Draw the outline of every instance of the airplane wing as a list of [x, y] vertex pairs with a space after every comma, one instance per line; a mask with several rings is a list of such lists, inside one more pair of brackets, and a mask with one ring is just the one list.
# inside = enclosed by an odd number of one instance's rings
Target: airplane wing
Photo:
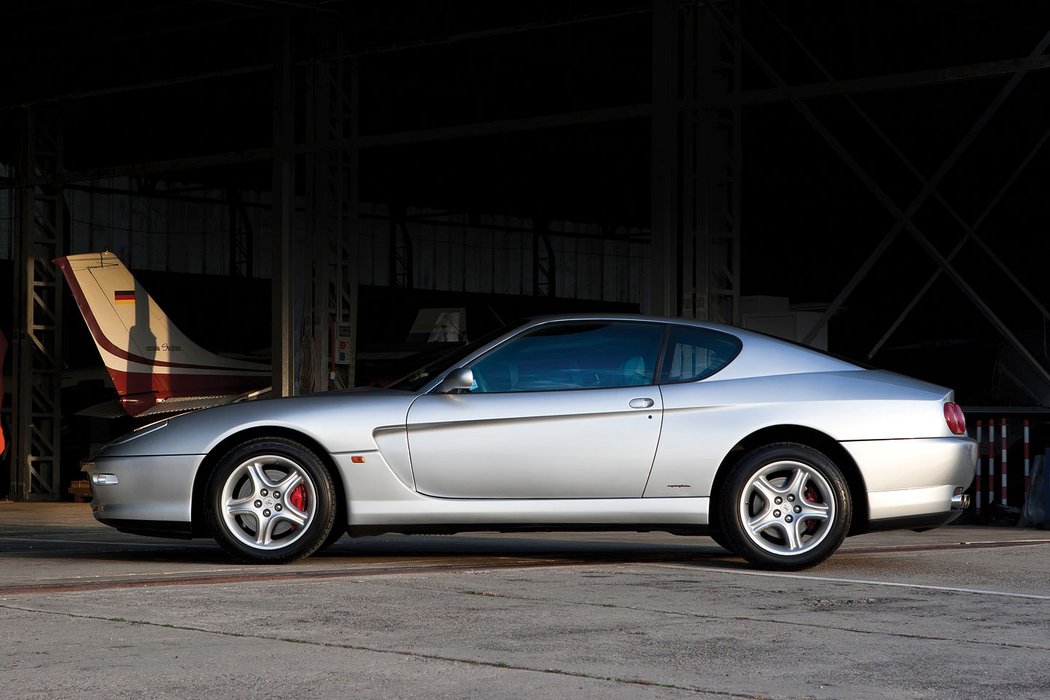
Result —
[[141, 418], [180, 413], [258, 398], [270, 392], [270, 386], [262, 390], [238, 394], [231, 394], [215, 396], [173, 396], [157, 402], [152, 406], [138, 413], [137, 417]]

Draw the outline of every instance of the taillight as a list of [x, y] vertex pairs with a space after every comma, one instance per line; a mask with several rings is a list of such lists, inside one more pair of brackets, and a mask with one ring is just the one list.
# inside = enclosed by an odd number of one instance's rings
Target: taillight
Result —
[[965, 416], [960, 406], [953, 402], [946, 402], [944, 405], [944, 416], [947, 424], [951, 432], [956, 435], [962, 435], [966, 433], [966, 423]]

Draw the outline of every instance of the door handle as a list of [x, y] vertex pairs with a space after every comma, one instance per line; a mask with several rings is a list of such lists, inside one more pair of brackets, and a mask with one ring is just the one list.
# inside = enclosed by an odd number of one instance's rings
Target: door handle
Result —
[[634, 398], [629, 403], [629, 407], [637, 409], [642, 409], [651, 408], [655, 403], [653, 399], [649, 398]]

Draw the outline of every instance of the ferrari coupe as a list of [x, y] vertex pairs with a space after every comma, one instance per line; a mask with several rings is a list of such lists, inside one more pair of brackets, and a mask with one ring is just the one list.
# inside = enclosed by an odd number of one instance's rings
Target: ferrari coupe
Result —
[[387, 533], [448, 534], [465, 531], [658, 530], [685, 535], [706, 535], [757, 567], [800, 570], [830, 557], [848, 535], [895, 528], [926, 529], [950, 523], [967, 507], [977, 451], [951, 390], [900, 375], [862, 367], [795, 344], [730, 326], [633, 315], [571, 315], [523, 320], [457, 349], [383, 389], [362, 389], [238, 403], [182, 414], [145, 426], [105, 446], [83, 465], [92, 485], [94, 517], [125, 532], [178, 537], [212, 536], [233, 558], [258, 564], [300, 560], [346, 534], [354, 537]]

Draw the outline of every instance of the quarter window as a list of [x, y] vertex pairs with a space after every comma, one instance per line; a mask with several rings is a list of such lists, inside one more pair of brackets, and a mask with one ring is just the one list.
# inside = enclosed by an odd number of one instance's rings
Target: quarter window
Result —
[[728, 334], [708, 329], [682, 326], [672, 326], [670, 332], [661, 373], [661, 383], [679, 383], [699, 380], [713, 375], [731, 362], [740, 351], [742, 344], [738, 338]]
[[664, 326], [656, 323], [608, 322], [572, 322], [541, 326], [507, 342], [471, 365], [475, 380], [474, 393], [545, 391], [640, 386], [652, 384]]

